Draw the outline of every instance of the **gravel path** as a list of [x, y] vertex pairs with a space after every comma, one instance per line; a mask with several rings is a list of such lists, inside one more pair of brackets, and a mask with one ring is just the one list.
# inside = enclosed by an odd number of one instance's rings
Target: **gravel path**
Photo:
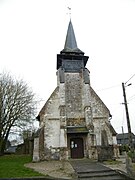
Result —
[[46, 175], [56, 178], [71, 179], [75, 176], [75, 172], [71, 165], [68, 161], [41, 161], [43, 162], [31, 163], [25, 164], [26, 167], [31, 168], [38, 172], [44, 174], [42, 175]]

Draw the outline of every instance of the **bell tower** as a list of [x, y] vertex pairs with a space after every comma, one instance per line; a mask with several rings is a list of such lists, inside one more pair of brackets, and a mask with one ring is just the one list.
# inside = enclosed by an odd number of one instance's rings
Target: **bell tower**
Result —
[[[90, 88], [90, 82], [89, 71], [86, 67], [87, 62], [89, 57], [88, 56], [84, 56], [84, 52], [82, 51], [78, 48], [73, 27], [71, 20], [70, 21], [68, 27], [65, 43], [64, 48], [57, 56], [57, 68], [58, 72], [57, 72], [59, 92], [60, 101], [59, 107], [60, 113], [60, 117], [61, 133], [65, 129], [67, 129], [67, 137], [65, 133], [65, 135], [67, 138], [65, 144], [67, 143], [69, 148], [71, 146], [77, 146], [78, 148], [78, 145], [73, 143], [73, 142], [77, 142], [83, 145], [79, 145], [81, 146], [85, 146], [82, 141], [86, 141], [86, 135], [87, 137], [87, 142], [89, 138], [89, 142], [87, 144], [87, 150], [85, 149], [88, 153], [88, 149], [93, 145], [95, 145], [91, 143], [93, 142], [88, 132], [93, 130], [92, 121], [91, 97]], [[82, 152], [79, 157], [83, 157], [84, 147], [83, 147], [79, 150]], [[78, 137], [78, 140], [74, 141], [71, 139], [75, 139], [76, 134]], [[76, 147], [77, 152], [79, 151]], [[80, 136], [78, 136], [79, 132]], [[72, 153], [70, 153], [72, 157]], [[73, 147], [71, 150], [74, 149]]]
[[[74, 114], [74, 111], [77, 111], [81, 113], [84, 111], [85, 107], [89, 108], [90, 104], [90, 83], [89, 70], [85, 67], [87, 63], [89, 57], [88, 56], [84, 56], [84, 52], [80, 50], [77, 46], [77, 44], [73, 27], [71, 20], [70, 21], [68, 27], [65, 43], [64, 49], [57, 56], [57, 60], [58, 80], [58, 86], [64, 90], [61, 91], [64, 91], [63, 102], [65, 102], [66, 112], [67, 114], [69, 109], [70, 109], [70, 114]], [[82, 114], [78, 114], [78, 118], [82, 116]], [[78, 110], [77, 108], [78, 105]]]

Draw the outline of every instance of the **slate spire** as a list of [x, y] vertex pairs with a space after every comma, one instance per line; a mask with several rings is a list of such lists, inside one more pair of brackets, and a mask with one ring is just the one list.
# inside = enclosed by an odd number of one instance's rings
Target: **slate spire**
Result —
[[66, 38], [65, 43], [64, 49], [60, 52], [63, 54], [63, 53], [66, 54], [64, 53], [71, 54], [74, 53], [72, 54], [77, 54], [84, 55], [84, 51], [83, 53], [77, 46], [76, 38], [75, 35], [73, 27], [71, 20], [70, 21], [68, 27]]
[[66, 71], [70, 70], [67, 68], [71, 68], [73, 72], [74, 70], [74, 72], [79, 70], [85, 67], [87, 63], [89, 57], [88, 56], [84, 56], [84, 52], [82, 51], [78, 48], [73, 27], [71, 20], [70, 19], [68, 27], [67, 32], [64, 48], [60, 53], [61, 54], [57, 54], [57, 69], [61, 68], [61, 67], [65, 69], [65, 71]]

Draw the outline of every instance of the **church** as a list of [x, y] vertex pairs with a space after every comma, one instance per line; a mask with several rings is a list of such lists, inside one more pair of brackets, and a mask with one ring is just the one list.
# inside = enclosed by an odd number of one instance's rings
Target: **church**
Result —
[[50, 96], [47, 101], [38, 114], [37, 119], [39, 122], [39, 129], [35, 135], [34, 141], [33, 160], [35, 162], [43, 160], [66, 160], [71, 158], [75, 159], [82, 158], [86, 158], [98, 160], [112, 159], [116, 156], [117, 144], [116, 137], [116, 133], [110, 122], [111, 115], [109, 110], [100, 98], [96, 93], [91, 86], [90, 81], [90, 71], [86, 67], [89, 57], [84, 55], [84, 52], [78, 48], [76, 39], [71, 19], [68, 26], [64, 49], [57, 55], [57, 86]]

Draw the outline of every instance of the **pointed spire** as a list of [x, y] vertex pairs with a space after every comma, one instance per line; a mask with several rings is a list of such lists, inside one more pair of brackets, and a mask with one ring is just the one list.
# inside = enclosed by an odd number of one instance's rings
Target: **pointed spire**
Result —
[[66, 39], [64, 49], [60, 52], [63, 53], [70, 53], [81, 54], [81, 55], [85, 53], [81, 51], [77, 46], [77, 44], [74, 31], [73, 26], [71, 20], [70, 21], [68, 27]]
[[75, 36], [74, 31], [71, 20], [70, 20], [67, 33], [65, 44], [64, 49], [68, 48], [72, 49], [76, 49], [77, 48], [77, 44]]

